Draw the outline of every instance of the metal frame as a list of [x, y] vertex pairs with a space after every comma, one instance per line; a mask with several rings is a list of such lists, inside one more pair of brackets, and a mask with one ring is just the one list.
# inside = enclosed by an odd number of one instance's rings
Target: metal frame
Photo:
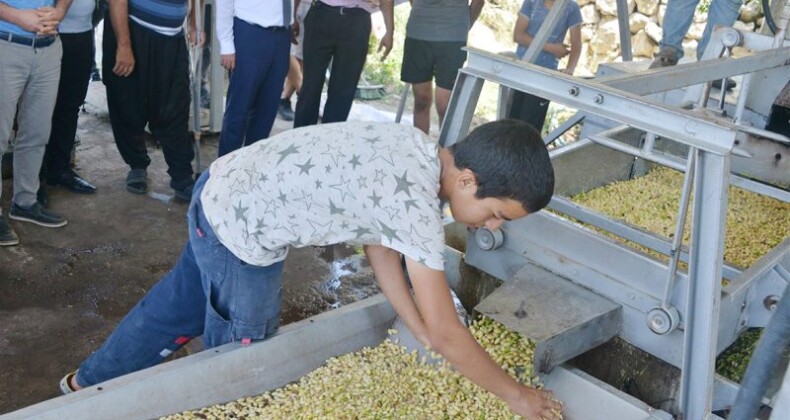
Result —
[[[693, 178], [692, 240], [688, 252], [689, 272], [677, 274], [675, 287], [670, 285], [665, 264], [557, 216], [539, 213], [523, 220], [505, 223], [505, 244], [502, 250], [484, 251], [475, 249], [473, 237], [467, 243], [467, 262], [504, 280], [514, 275], [528, 260], [582, 285], [623, 305], [623, 337], [639, 347], [681, 368], [680, 412], [688, 419], [710, 418], [715, 399], [718, 408], [732, 398], [732, 387], [714, 379], [715, 356], [744, 329], [742, 315], [756, 286], [782, 287], [769, 281], [770, 270], [745, 280], [740, 270], [722, 265], [727, 191], [730, 180], [788, 201], [788, 193], [730, 174], [730, 162], [736, 140], [745, 140], [751, 135], [732, 122], [710, 113], [674, 107], [641, 95], [742, 73], [739, 62], [749, 71], [786, 66], [790, 59], [790, 49], [786, 48], [741, 59], [718, 60], [651, 72], [652, 78], [641, 75], [613, 76], [599, 82], [578, 79], [523, 62], [470, 48], [467, 66], [460, 72], [440, 137], [440, 145], [450, 145], [467, 133], [483, 81], [491, 81], [511, 89], [516, 89], [576, 108], [582, 115], [595, 115], [624, 125], [609, 132], [587, 137], [594, 142], [581, 147], [605, 147], [684, 170], [684, 159], [657, 151], [635, 148], [608, 136], [629, 127], [673, 140], [692, 149], [698, 166]], [[669, 252], [668, 242], [555, 197], [551, 207], [568, 211], [574, 217], [595, 223], [619, 235]], [[645, 312], [662, 304], [662, 299], [681, 310], [680, 328], [665, 335], [652, 334], [645, 326]], [[743, 285], [723, 303], [721, 280], [724, 273]], [[785, 242], [777, 252], [782, 255], [790, 254], [790, 246]], [[632, 88], [638, 92], [627, 92], [615, 86]], [[725, 393], [714, 397], [714, 390]], [[701, 67], [708, 73], [693, 71]]]

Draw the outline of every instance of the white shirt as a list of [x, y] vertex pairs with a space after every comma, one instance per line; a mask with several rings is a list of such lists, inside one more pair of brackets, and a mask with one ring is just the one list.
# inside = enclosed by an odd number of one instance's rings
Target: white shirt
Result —
[[390, 123], [345, 122], [309, 126], [284, 132], [235, 151], [216, 160], [210, 167], [210, 176], [200, 197], [205, 215], [221, 243], [240, 259], [255, 266], [266, 266], [285, 259], [289, 246], [328, 245], [337, 243], [382, 245], [436, 270], [444, 270], [444, 237], [439, 197], [440, 173], [437, 144], [419, 130], [411, 126]]
[[248, 23], [264, 27], [289, 26], [293, 23], [294, 0], [287, 0], [291, 4], [288, 22], [283, 22], [283, 0], [216, 0], [216, 25], [217, 37], [219, 41], [221, 54], [235, 54], [233, 27], [233, 18], [235, 17]]

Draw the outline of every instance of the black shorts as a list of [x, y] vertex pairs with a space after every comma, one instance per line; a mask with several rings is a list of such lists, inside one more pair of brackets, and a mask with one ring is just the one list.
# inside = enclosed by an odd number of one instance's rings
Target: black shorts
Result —
[[415, 84], [429, 82], [435, 77], [437, 86], [448, 90], [452, 89], [459, 69], [463, 66], [467, 56], [466, 51], [461, 49], [466, 46], [466, 42], [441, 42], [417, 40], [407, 37], [405, 40], [401, 76], [403, 82]]

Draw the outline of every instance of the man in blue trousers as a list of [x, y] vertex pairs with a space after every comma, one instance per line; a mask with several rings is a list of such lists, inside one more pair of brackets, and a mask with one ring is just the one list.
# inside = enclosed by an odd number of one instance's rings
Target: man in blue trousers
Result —
[[217, 37], [219, 41], [222, 65], [230, 71], [230, 83], [228, 88], [226, 109], [219, 144], [218, 155], [222, 156], [243, 146], [268, 137], [278, 110], [283, 83], [288, 71], [294, 6], [293, 0], [217, 0]]

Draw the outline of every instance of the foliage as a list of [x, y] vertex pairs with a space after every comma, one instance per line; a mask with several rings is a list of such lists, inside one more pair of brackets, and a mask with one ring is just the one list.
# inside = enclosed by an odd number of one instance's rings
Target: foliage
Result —
[[706, 13], [709, 11], [710, 5], [712, 0], [700, 0], [697, 7], [697, 11], [700, 13]]

